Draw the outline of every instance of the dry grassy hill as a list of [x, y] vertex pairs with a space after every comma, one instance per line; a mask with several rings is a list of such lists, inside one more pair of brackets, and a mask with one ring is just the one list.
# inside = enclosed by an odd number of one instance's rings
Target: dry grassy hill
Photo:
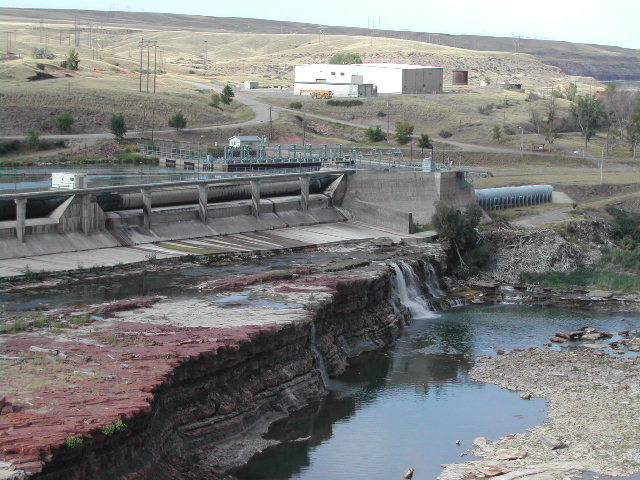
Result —
[[10, 9], [6, 8], [0, 10], [4, 22], [35, 23], [42, 21], [46, 24], [72, 24], [75, 20], [85, 27], [91, 24], [128, 30], [132, 33], [143, 33], [150, 27], [159, 30], [176, 30], [193, 32], [290, 34], [320, 36], [320, 27], [326, 37], [335, 35], [357, 37], [372, 37], [383, 42], [387, 39], [398, 39], [478, 51], [494, 51], [533, 55], [545, 64], [558, 67], [568, 75], [593, 77], [599, 80], [625, 79], [640, 80], [640, 51], [636, 49], [555, 41], [514, 38], [399, 31], [327, 26], [317, 24], [238, 18], [224, 18], [155, 13], [109, 12], [72, 10]]

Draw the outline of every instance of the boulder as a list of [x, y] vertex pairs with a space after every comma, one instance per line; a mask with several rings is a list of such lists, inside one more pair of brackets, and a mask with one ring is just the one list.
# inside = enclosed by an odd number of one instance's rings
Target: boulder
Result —
[[528, 454], [526, 451], [511, 449], [499, 449], [494, 452], [494, 455], [501, 460], [515, 460], [524, 458], [528, 456]]

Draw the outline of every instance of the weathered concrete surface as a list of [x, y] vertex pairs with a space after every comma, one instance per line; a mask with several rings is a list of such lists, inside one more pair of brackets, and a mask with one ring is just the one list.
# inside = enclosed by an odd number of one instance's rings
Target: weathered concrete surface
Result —
[[[360, 216], [354, 214], [353, 218], [360, 221], [389, 228], [389, 215], [385, 214], [385, 210], [389, 209], [412, 214], [413, 221], [417, 224], [429, 224], [435, 211], [435, 203], [440, 200], [454, 207], [463, 207], [471, 203], [475, 203], [475, 195], [473, 187], [465, 181], [463, 172], [398, 172], [357, 171], [357, 173], [346, 178], [347, 190], [341, 207], [348, 211], [354, 208], [353, 201], [357, 200], [381, 207], [380, 215], [370, 212], [360, 212]], [[400, 231], [406, 231], [406, 219], [398, 218], [396, 227]], [[381, 216], [385, 223], [378, 223]]]
[[86, 226], [80, 212], [83, 205], [80, 198], [70, 198], [47, 218], [27, 219], [24, 241], [15, 236], [15, 221], [0, 222], [0, 260], [120, 246], [128, 246], [161, 241], [168, 241], [247, 232], [261, 231], [344, 221], [344, 216], [331, 206], [329, 197], [321, 194], [309, 195], [308, 210], [302, 212], [299, 197], [283, 197], [271, 199], [261, 199], [259, 217], [252, 214], [251, 200], [241, 200], [209, 205], [206, 214], [207, 222], [202, 222], [199, 205], [182, 205], [166, 207], [152, 207], [150, 213], [145, 216], [144, 209], [124, 210], [104, 213], [95, 202], [89, 203], [91, 221]]
[[[221, 253], [278, 250], [328, 244], [348, 241], [387, 237], [397, 240], [404, 237], [394, 232], [354, 222], [335, 223], [240, 234], [215, 236], [188, 240], [141, 244], [136, 246], [103, 248], [73, 252], [41, 255], [0, 260], [0, 277], [10, 278], [36, 272], [59, 272], [81, 268], [90, 268], [96, 266], [112, 266], [122, 263], [146, 262], [151, 258], [158, 259], [176, 257], [190, 254], [195, 255]], [[73, 234], [74, 239], [82, 240], [82, 234]]]

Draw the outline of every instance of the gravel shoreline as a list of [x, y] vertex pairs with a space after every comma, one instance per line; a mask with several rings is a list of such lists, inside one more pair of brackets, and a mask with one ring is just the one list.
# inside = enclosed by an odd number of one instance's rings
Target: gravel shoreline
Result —
[[524, 433], [510, 434], [493, 442], [476, 438], [474, 454], [486, 460], [446, 465], [439, 480], [457, 480], [497, 476], [503, 479], [563, 479], [578, 476], [585, 472], [594, 472], [600, 475], [627, 476], [640, 472], [640, 356], [612, 356], [588, 348], [565, 351], [558, 351], [535, 347], [525, 351], [514, 351], [504, 355], [480, 357], [470, 373], [475, 380], [495, 384], [507, 389], [522, 392], [523, 401], [532, 396], [549, 399], [550, 411], [547, 422]]

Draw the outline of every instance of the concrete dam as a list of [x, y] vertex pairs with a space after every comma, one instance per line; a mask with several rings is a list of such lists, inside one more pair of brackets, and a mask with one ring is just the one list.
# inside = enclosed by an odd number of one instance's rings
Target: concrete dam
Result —
[[0, 195], [0, 200], [4, 217], [0, 223], [0, 259], [4, 259], [178, 240], [352, 221], [375, 226], [401, 234], [416, 232], [416, 225], [429, 223], [437, 201], [443, 201], [459, 208], [475, 201], [474, 189], [465, 181], [463, 172], [381, 172], [341, 169], [321, 172], [248, 176], [239, 178], [197, 180], [181, 182], [90, 188], [57, 192], [48, 191]]

